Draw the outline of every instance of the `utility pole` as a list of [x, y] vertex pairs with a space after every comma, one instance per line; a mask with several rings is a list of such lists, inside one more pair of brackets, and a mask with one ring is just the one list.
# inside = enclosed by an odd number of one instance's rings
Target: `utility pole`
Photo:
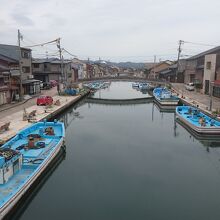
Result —
[[22, 87], [22, 73], [21, 58], [21, 48], [20, 44], [21, 46], [20, 40], [23, 38], [21, 34], [19, 28], [18, 30], [18, 46], [19, 60], [18, 59], [19, 65], [20, 79], [19, 87], [20, 87], [19, 89], [20, 96], [19, 98], [21, 102], [23, 100]]
[[154, 63], [153, 70], [154, 80], [155, 78], [155, 69], [156, 59], [156, 55], [154, 55]]
[[210, 90], [209, 94], [210, 98], [209, 109], [211, 112], [212, 110], [213, 101], [212, 103], [213, 90], [213, 82], [208, 83], [210, 84]]
[[175, 82], [177, 82], [179, 69], [179, 63], [180, 55], [182, 51], [182, 48], [181, 47], [184, 42], [183, 40], [179, 40], [178, 54], [177, 63], [176, 77]]
[[[59, 50], [60, 62], [61, 76], [61, 82], [63, 78], [63, 65], [62, 56], [62, 52], [60, 42], [61, 39], [59, 37], [57, 40], [57, 47]], [[58, 89], [58, 94], [60, 94], [60, 77], [58, 74], [58, 84], [57, 91]]]

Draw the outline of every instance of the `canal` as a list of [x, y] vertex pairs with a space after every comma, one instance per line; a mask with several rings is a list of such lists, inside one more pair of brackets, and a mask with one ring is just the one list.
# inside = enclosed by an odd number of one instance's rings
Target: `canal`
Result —
[[[220, 211], [219, 207], [220, 195], [220, 142], [216, 140], [209, 141], [197, 138], [174, 120], [174, 113], [163, 112], [153, 103], [122, 105], [109, 105], [89, 103], [84, 100], [77, 106], [71, 108], [62, 114], [59, 118], [65, 121], [66, 129], [66, 156], [45, 182], [37, 193], [31, 198], [30, 202], [24, 209], [19, 219], [25, 220], [36, 219], [46, 220], [51, 219], [102, 220], [132, 220], [136, 219], [163, 220], [169, 220], [173, 219], [184, 220], [189, 219], [194, 220], [220, 219]], [[122, 97], [133, 98], [133, 94], [126, 96], [126, 90], [118, 90], [107, 97], [113, 98]], [[121, 82], [113, 86], [126, 88], [130, 88], [131, 84]], [[113, 88], [104, 90], [103, 94], [111, 93]], [[141, 91], [133, 91], [139, 95]]]

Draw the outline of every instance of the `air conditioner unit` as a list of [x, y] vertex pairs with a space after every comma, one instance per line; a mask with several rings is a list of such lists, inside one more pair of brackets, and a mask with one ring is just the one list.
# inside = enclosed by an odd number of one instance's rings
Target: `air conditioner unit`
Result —
[[29, 79], [33, 79], [35, 77], [32, 75], [28, 75], [27, 78]]

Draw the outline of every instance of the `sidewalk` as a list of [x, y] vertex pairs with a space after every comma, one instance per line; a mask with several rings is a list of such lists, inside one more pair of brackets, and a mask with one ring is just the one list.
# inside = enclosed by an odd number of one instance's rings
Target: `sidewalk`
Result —
[[[211, 96], [203, 94], [199, 92], [193, 91], [189, 91], [185, 89], [185, 84], [181, 83], [172, 83], [172, 87], [178, 94], [179, 92], [179, 97], [184, 101], [194, 105], [199, 105], [199, 109], [200, 108], [209, 112], [210, 113], [212, 112], [208, 110], [211, 108], [210, 107]], [[212, 97], [212, 111], [214, 111], [218, 109], [220, 109], [220, 98]]]
[[[54, 100], [58, 100], [60, 101], [60, 105], [52, 105], [49, 109], [48, 106], [37, 106], [36, 104], [27, 108], [26, 112], [30, 113], [31, 112], [36, 111], [35, 120], [36, 122], [41, 121], [44, 119], [49, 119], [53, 117], [70, 106], [75, 102], [79, 100], [84, 95], [78, 95], [74, 96], [54, 96]], [[24, 112], [25, 111], [21, 110], [11, 114], [9, 114], [3, 118], [1, 118], [1, 122], [3, 123], [10, 122], [10, 129], [0, 133], [0, 144], [4, 143], [11, 138], [17, 134], [18, 132], [31, 124], [28, 120], [24, 120], [23, 117]]]
[[21, 102], [16, 103], [8, 104], [1, 106], [0, 107], [0, 122], [1, 122], [3, 118], [16, 112], [23, 110], [24, 108], [28, 108], [34, 105], [36, 105], [36, 101], [39, 96], [42, 95], [48, 95], [53, 97], [53, 96], [57, 95], [57, 89], [58, 88], [54, 87], [49, 90], [41, 90], [41, 93], [38, 95], [31, 98], [32, 99], [25, 100]]

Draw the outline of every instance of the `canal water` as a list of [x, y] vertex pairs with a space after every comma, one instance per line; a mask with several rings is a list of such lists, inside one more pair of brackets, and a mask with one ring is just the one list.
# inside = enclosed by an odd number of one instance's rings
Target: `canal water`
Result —
[[65, 123], [66, 129], [66, 142], [67, 150], [65, 158], [56, 168], [37, 193], [33, 196], [20, 217], [23, 220], [37, 219], [46, 220], [50, 219], [103, 220], [187, 220], [216, 220], [220, 219], [220, 144], [217, 140], [209, 141], [203, 139], [199, 140], [174, 120], [174, 113], [161, 112], [157, 106], [152, 103], [125, 105], [118, 105], [90, 104], [85, 101], [63, 113], [60, 117]]
[[98, 91], [94, 94], [94, 98], [109, 99], [130, 99], [141, 98], [145, 98], [149, 97], [149, 95], [146, 90], [142, 90], [142, 91], [135, 89], [132, 88], [132, 82], [113, 82], [110, 87], [106, 88], [107, 89], [102, 89]]

